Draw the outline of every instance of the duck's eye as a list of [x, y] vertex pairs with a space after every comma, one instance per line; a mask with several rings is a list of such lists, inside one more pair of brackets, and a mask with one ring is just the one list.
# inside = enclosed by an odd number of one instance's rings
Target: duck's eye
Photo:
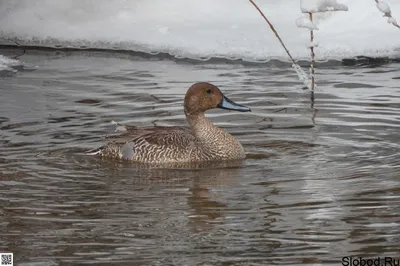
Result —
[[207, 91], [206, 92], [209, 94], [213, 93], [211, 92], [213, 91], [209, 88], [205, 90]]

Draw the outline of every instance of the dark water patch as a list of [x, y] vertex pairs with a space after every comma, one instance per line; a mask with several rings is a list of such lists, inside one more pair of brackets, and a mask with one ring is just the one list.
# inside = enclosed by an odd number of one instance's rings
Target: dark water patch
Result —
[[0, 77], [11, 77], [15, 75], [16, 73], [16, 71], [12, 71], [11, 69], [11, 71], [8, 69], [4, 70], [0, 70]]
[[[291, 67], [292, 64], [288, 58], [248, 59], [244, 59], [233, 57], [223, 57], [217, 56], [203, 57], [177, 56], [167, 52], [157, 51], [152, 52], [146, 51], [140, 51], [143, 49], [131, 50], [116, 48], [111, 49], [107, 48], [98, 48], [92, 47], [88, 48], [85, 46], [74, 47], [74, 45], [56, 45], [42, 45], [14, 45], [0, 44], [0, 49], [6, 52], [16, 53], [14, 51], [23, 51], [23, 55], [31, 53], [46, 53], [57, 54], [57, 56], [68, 56], [74, 54], [78, 54], [88, 56], [103, 56], [108, 55], [108, 57], [127, 57], [133, 60], [146, 60], [158, 61], [171, 60], [190, 65], [213, 64], [236, 64], [250, 66], [257, 66], [264, 65], [272, 67], [287, 68]], [[373, 68], [400, 62], [400, 58], [380, 57], [356, 56], [351, 58], [321, 60], [317, 62], [317, 68], [328, 68], [344, 66], [359, 66]], [[311, 61], [303, 58], [298, 60], [299, 65], [304, 68], [309, 68]]]
[[342, 60], [342, 64], [345, 66], [355, 66], [374, 67], [378, 67], [383, 66], [389, 63], [398, 63], [400, 59], [395, 58], [383, 57], [372, 57], [362, 56], [358, 56], [354, 58], [344, 59]]
[[339, 84], [334, 84], [334, 87], [339, 88], [346, 88], [350, 89], [355, 88], [379, 88], [380, 86], [373, 85], [367, 84], [351, 83], [343, 83]]
[[[41, 121], [42, 122], [35, 121], [37, 122], [33, 121], [31, 122], [27, 122], [15, 123], [9, 124], [0, 128], [2, 130], [12, 130], [27, 127], [31, 126], [35, 126], [44, 123]], [[10, 119], [7, 120], [10, 121]]]
[[83, 100], [74, 101], [77, 103], [92, 105], [96, 105], [101, 103], [101, 101], [100, 100], [92, 99], [81, 99]]
[[76, 117], [70, 116], [61, 117], [57, 117], [51, 116], [52, 117], [48, 117], [48, 123], [63, 123], [71, 121], [75, 119], [76, 119]]
[[0, 117], [0, 125], [5, 122], [11, 121], [10, 120], [10, 119], [6, 117]]

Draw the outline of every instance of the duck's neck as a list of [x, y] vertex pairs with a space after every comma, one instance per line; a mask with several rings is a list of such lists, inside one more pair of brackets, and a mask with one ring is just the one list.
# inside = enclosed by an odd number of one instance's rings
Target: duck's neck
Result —
[[202, 144], [205, 147], [212, 150], [216, 149], [218, 147], [224, 147], [227, 143], [237, 142], [231, 135], [215, 125], [208, 119], [205, 117], [204, 113], [194, 114], [187, 114], [186, 112], [186, 116], [193, 134]]
[[199, 152], [210, 159], [215, 158], [222, 159], [220, 158], [227, 159], [233, 158], [235, 159], [244, 157], [244, 152], [243, 148], [239, 142], [231, 135], [215, 125], [209, 120], [205, 117], [204, 113], [194, 114], [189, 114], [185, 112], [188, 121], [191, 129], [192, 133], [200, 143], [199, 148]]
[[201, 141], [202, 141], [206, 142], [215, 138], [222, 134], [227, 134], [221, 129], [213, 124], [210, 120], [205, 117], [204, 113], [194, 114], [187, 114], [186, 112], [186, 116], [193, 134]]

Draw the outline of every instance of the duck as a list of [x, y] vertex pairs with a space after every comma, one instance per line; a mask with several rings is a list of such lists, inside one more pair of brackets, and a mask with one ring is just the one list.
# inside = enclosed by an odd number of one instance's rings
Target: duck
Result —
[[242, 144], [230, 134], [212, 123], [205, 115], [206, 111], [217, 108], [242, 112], [251, 112], [249, 107], [235, 103], [224, 95], [218, 87], [208, 82], [200, 82], [192, 85], [187, 91], [184, 100], [184, 111], [189, 127], [177, 126], [158, 126], [142, 128], [134, 126], [127, 126], [126, 131], [119, 135], [108, 137], [108, 143], [90, 153], [98, 155], [102, 157], [110, 157], [116, 159], [123, 159], [140, 163], [151, 164], [186, 163], [200, 162], [242, 160], [246, 157]]

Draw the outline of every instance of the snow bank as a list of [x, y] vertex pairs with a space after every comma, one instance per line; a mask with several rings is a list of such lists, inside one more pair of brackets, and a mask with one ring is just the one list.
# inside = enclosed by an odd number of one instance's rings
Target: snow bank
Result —
[[[129, 1], [123, 0], [84, 0], [80, 1], [68, 0], [0, 0], [0, 38], [0, 43], [7, 44], [6, 40], [15, 40], [24, 45], [60, 47], [118, 49], [151, 53], [164, 52], [180, 58], [190, 58], [202, 60], [213, 57], [261, 62], [273, 59], [286, 59], [287, 55], [276, 38], [248, 1], [238, 0], [204, 0], [198, 1], [176, 0]], [[398, 29], [388, 24], [376, 7], [374, 0], [336, 0], [341, 4], [347, 5], [350, 12], [323, 12], [313, 17], [314, 23], [319, 29], [315, 36], [320, 44], [317, 53], [318, 60], [351, 58], [355, 56], [386, 57], [399, 57], [400, 39]], [[301, 16], [300, 1], [290, 0], [257, 0], [256, 2], [275, 26], [294, 58], [299, 59], [309, 59], [309, 52], [305, 47], [310, 38], [309, 30], [296, 27], [295, 20]], [[392, 15], [400, 24], [400, 0], [383, 0], [390, 5]]]
[[348, 11], [348, 7], [346, 5], [337, 3], [337, 1], [335, 0], [301, 0], [301, 11], [304, 13], [313, 13], [331, 11]]

